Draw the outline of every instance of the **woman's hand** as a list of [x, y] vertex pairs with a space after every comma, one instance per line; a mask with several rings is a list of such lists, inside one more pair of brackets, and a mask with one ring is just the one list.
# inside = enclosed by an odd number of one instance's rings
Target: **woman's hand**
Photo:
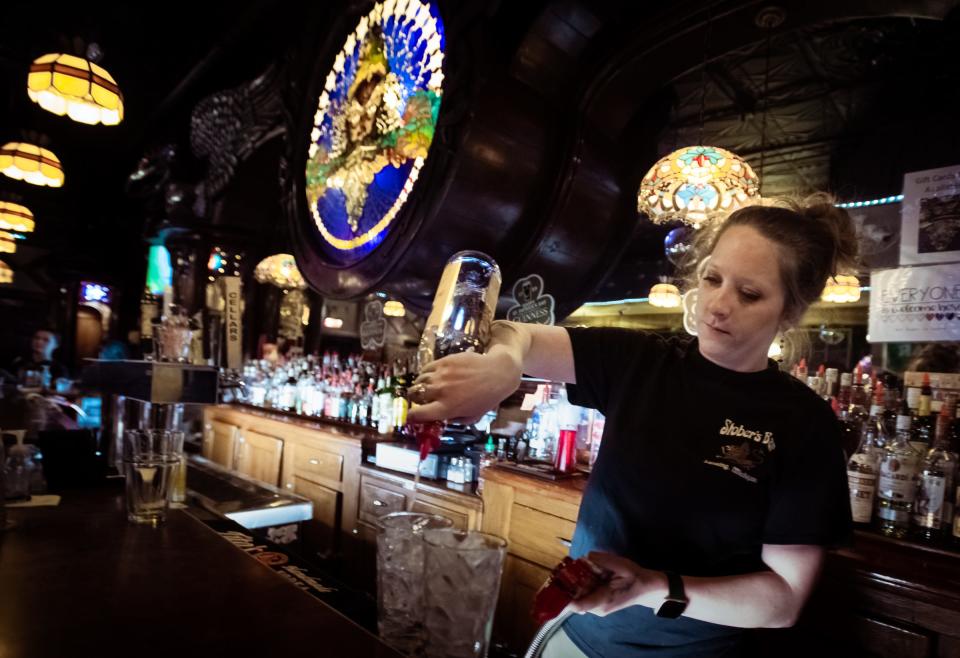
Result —
[[519, 386], [522, 373], [521, 358], [501, 346], [496, 346], [484, 355], [470, 352], [450, 355], [427, 364], [409, 389], [411, 401], [420, 406], [413, 407], [408, 414], [408, 421], [415, 423], [443, 420], [472, 424], [516, 390]]
[[604, 616], [634, 605], [643, 605], [655, 609], [668, 594], [668, 583], [664, 573], [643, 568], [627, 558], [608, 553], [590, 552], [586, 558], [599, 567], [609, 570], [613, 575], [609, 582], [587, 595], [572, 602], [567, 606], [567, 610], [577, 613], [589, 613], [600, 616]]

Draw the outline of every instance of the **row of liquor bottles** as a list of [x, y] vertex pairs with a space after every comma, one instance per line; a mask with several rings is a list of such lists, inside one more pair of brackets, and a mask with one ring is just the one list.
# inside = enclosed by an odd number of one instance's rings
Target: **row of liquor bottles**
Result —
[[301, 415], [319, 417], [374, 428], [385, 435], [400, 430], [405, 424], [409, 406], [406, 395], [406, 387], [411, 376], [410, 362], [400, 359], [388, 364], [366, 361], [359, 355], [342, 356], [335, 351], [326, 351], [322, 357], [318, 355], [298, 356], [281, 363], [263, 360], [249, 361], [243, 368], [245, 391], [242, 401], [257, 406], [295, 412]]
[[[848, 457], [847, 471], [851, 506], [854, 522], [863, 526], [872, 525], [884, 534], [900, 538], [909, 536], [928, 541], [960, 541], [960, 515], [953, 512], [960, 507], [960, 491], [957, 468], [958, 456], [954, 446], [957, 408], [956, 395], [935, 395], [926, 376], [920, 388], [908, 388], [903, 397], [894, 386], [845, 374], [840, 380], [840, 389], [834, 397], [819, 391], [832, 402], [845, 432]], [[870, 400], [868, 412], [863, 403]]]

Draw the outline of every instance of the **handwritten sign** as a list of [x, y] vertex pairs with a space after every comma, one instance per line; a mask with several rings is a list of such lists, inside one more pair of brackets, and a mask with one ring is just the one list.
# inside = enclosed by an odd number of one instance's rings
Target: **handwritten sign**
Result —
[[532, 274], [516, 281], [513, 287], [513, 296], [517, 304], [509, 308], [506, 315], [507, 320], [526, 323], [551, 325], [555, 324], [555, 317], [554, 313], [555, 301], [552, 295], [543, 293], [544, 289], [543, 278], [536, 274]]
[[871, 292], [868, 327], [869, 342], [960, 341], [960, 266], [952, 265], [934, 265], [872, 271], [871, 276]]
[[241, 284], [240, 277], [228, 276], [220, 279], [224, 288], [226, 345], [226, 368], [231, 369], [238, 369], [242, 367], [242, 324], [241, 301]]

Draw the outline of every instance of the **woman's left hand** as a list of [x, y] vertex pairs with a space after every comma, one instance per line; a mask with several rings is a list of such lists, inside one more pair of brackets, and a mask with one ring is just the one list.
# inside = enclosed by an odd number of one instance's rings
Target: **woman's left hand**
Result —
[[599, 567], [609, 570], [614, 575], [607, 583], [589, 594], [572, 602], [567, 606], [567, 610], [576, 613], [590, 613], [601, 617], [634, 605], [642, 605], [653, 608], [659, 605], [669, 591], [665, 573], [644, 568], [626, 558], [609, 553], [592, 552], [586, 557]]

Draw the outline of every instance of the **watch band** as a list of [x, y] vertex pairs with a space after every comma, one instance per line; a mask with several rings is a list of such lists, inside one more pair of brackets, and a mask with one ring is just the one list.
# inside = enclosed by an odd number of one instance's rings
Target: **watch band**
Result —
[[666, 571], [665, 573], [668, 583], [668, 594], [656, 611], [656, 616], [664, 618], [676, 618], [682, 615], [686, 608], [689, 602], [686, 596], [682, 577], [674, 572]]
[[667, 577], [668, 583], [668, 598], [676, 600], [686, 600], [684, 584], [680, 575], [671, 571], [664, 572]]

